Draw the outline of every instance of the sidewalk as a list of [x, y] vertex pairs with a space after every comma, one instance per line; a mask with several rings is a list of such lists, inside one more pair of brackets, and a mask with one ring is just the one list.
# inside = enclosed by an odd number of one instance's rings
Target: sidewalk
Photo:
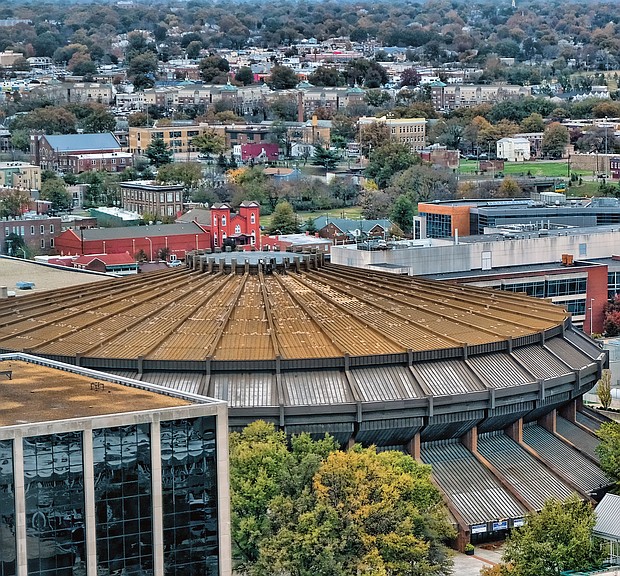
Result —
[[484, 567], [490, 567], [500, 562], [503, 549], [503, 544], [499, 544], [494, 546], [484, 544], [489, 548], [484, 548], [476, 546], [474, 555], [470, 556], [456, 552], [453, 557], [454, 563], [453, 574], [456, 576], [479, 576], [480, 570]]

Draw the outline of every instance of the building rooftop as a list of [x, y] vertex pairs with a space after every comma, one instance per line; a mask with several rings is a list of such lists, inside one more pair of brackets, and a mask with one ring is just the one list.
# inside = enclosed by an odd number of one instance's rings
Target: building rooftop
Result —
[[146, 385], [142, 388], [132, 387], [111, 381], [112, 376], [93, 372], [94, 375], [67, 372], [58, 368], [15, 359], [7, 355], [0, 355], [0, 371], [11, 371], [11, 379], [0, 372], [0, 384], [2, 388], [2, 401], [0, 405], [0, 427], [55, 420], [90, 417], [140, 410], [151, 410], [190, 405], [191, 401], [174, 397], [146, 389]]
[[[5, 286], [11, 291], [15, 292], [16, 296], [24, 296], [45, 291], [102, 282], [111, 280], [109, 276], [95, 272], [83, 271], [63, 266], [55, 266], [44, 263], [3, 256], [0, 256], [0, 285]], [[34, 282], [34, 288], [27, 290], [16, 289], [16, 282]]]
[[67, 152], [91, 150], [96, 151], [106, 149], [118, 149], [120, 152], [121, 146], [112, 133], [97, 133], [95, 134], [78, 134], [56, 135], [46, 135], [45, 137], [50, 146], [57, 152]]

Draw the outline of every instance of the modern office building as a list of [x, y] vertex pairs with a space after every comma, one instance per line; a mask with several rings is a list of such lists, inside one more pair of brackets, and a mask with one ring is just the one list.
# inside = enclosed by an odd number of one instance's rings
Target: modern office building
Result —
[[0, 355], [0, 380], [3, 388], [0, 409], [0, 576], [58, 576], [165, 575], [230, 576], [231, 558], [227, 439], [227, 408], [223, 402], [172, 389], [22, 354]]

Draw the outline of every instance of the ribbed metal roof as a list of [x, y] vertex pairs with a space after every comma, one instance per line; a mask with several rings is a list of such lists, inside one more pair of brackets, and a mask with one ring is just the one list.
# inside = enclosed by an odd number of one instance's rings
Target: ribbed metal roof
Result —
[[[378, 273], [330, 265], [320, 268], [269, 274], [229, 274], [176, 270], [139, 275], [86, 287], [39, 294], [0, 302], [0, 348], [52, 355], [158, 360], [204, 361], [207, 357], [223, 361], [321, 358], [397, 354], [499, 344], [510, 338], [528, 338], [561, 325], [567, 316], [565, 311], [545, 301], [523, 296], [406, 277], [387, 277]], [[472, 377], [460, 371], [455, 389], [473, 389]]]
[[526, 346], [514, 350], [513, 354], [521, 361], [528, 371], [538, 378], [545, 379], [556, 376], [561, 376], [572, 371], [569, 367], [561, 362], [548, 351], [538, 346]]
[[503, 353], [497, 353], [489, 356], [485, 355], [470, 357], [467, 361], [478, 377], [482, 379], [488, 386], [496, 388], [502, 388], [518, 386], [534, 381], [534, 378], [526, 373], [516, 361], [509, 354]]
[[601, 425], [599, 422], [592, 418], [582, 412], [577, 412], [576, 417], [577, 422], [590, 430], [595, 433], [600, 429]]
[[350, 372], [360, 392], [363, 401], [395, 400], [405, 398], [415, 398], [419, 396], [412, 381], [412, 375], [408, 368], [403, 366], [387, 366], [368, 367], [363, 369], [355, 369]]
[[554, 476], [550, 471], [518, 444], [506, 435], [501, 433], [481, 434], [478, 439], [478, 451], [503, 474], [518, 493], [536, 510], [541, 510], [546, 500], [551, 498], [564, 499], [572, 494], [573, 490]]
[[601, 443], [595, 435], [584, 430], [570, 421], [558, 416], [556, 420], [556, 425], [557, 433], [572, 444], [592, 457], [598, 462], [599, 459], [596, 453], [596, 447]]
[[608, 540], [620, 541], [620, 496], [615, 494], [607, 493], [596, 507], [596, 523], [593, 532], [594, 535], [604, 538]]
[[543, 458], [561, 471], [564, 476], [586, 493], [591, 493], [609, 485], [611, 481], [600, 468], [555, 436], [540, 426], [533, 424], [523, 426], [523, 440]]
[[212, 376], [213, 396], [227, 401], [232, 408], [245, 408], [265, 406], [274, 406], [278, 405], [275, 379], [275, 375], [269, 373], [256, 372], [252, 373], [232, 373], [216, 374]]
[[459, 512], [470, 525], [506, 518], [517, 518], [525, 515], [526, 511], [518, 502], [499, 485], [488, 470], [459, 442], [436, 442], [422, 445], [421, 456], [424, 463], [431, 464], [433, 476]]
[[336, 371], [317, 371], [313, 372], [306, 372], [284, 373], [281, 377], [285, 395], [286, 403], [290, 405], [326, 405], [348, 403], [353, 401], [344, 373]]
[[459, 394], [476, 391], [480, 391], [485, 389], [484, 385], [478, 380], [473, 372], [462, 362], [455, 360], [446, 360], [437, 362], [427, 362], [416, 363], [414, 369], [420, 377], [420, 381], [432, 395], [440, 396], [444, 395]]

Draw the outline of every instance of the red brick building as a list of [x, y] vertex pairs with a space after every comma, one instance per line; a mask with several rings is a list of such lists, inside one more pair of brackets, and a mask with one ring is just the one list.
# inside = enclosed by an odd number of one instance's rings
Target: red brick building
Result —
[[236, 246], [255, 246], [260, 234], [260, 206], [257, 202], [251, 201], [246, 201], [241, 204], [237, 213], [231, 213], [231, 208], [229, 204], [216, 204], [211, 207], [211, 226], [210, 230], [212, 237], [213, 247], [221, 247], [226, 239], [232, 239]]
[[184, 224], [172, 224], [115, 228], [105, 228], [78, 230], [69, 229], [59, 235], [56, 242], [56, 250], [60, 255], [77, 254], [122, 254], [127, 252], [134, 257], [141, 252], [151, 261], [160, 259], [158, 255], [162, 249], [166, 249], [170, 258], [184, 259], [186, 253], [192, 250], [198, 250], [207, 249], [212, 247], [210, 230], [193, 222]]

